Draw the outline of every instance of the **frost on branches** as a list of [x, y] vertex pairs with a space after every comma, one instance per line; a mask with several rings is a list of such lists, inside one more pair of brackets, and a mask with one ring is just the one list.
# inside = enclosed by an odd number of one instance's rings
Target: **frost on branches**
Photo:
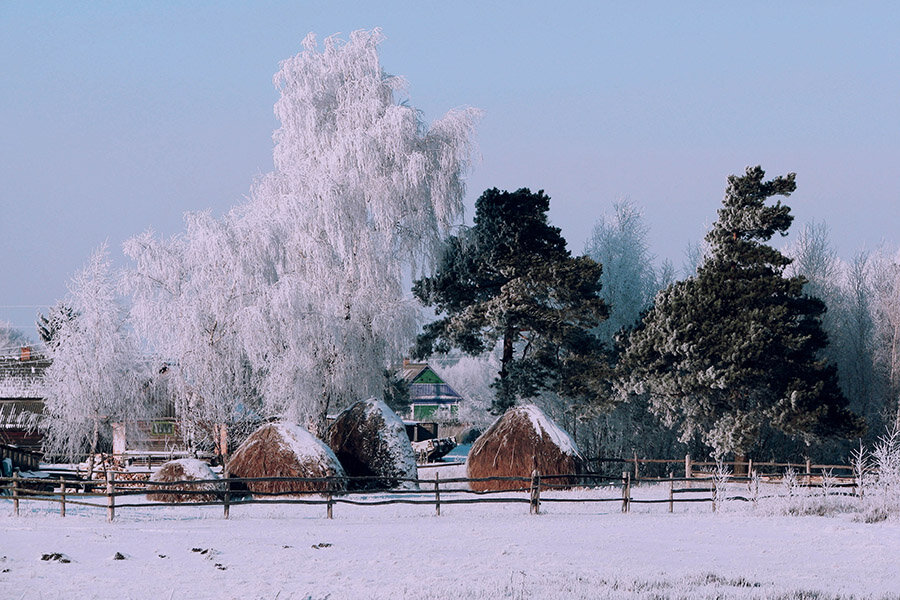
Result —
[[860, 433], [858, 418], [849, 412], [833, 366], [818, 358], [827, 341], [819, 319], [825, 308], [822, 302], [803, 293], [805, 278], [782, 275], [790, 260], [766, 242], [776, 233], [785, 235], [793, 219], [789, 207], [779, 201], [766, 205], [768, 197], [790, 195], [795, 189], [794, 173], [765, 182], [762, 168], [752, 167], [742, 176], [730, 176], [719, 217], [706, 237], [711, 250], [695, 276], [671, 285], [657, 295], [654, 305], [631, 336], [620, 364], [631, 392], [647, 395], [651, 409], [665, 424], [677, 427], [684, 443], [699, 437], [718, 456], [766, 450], [760, 443], [772, 432], [806, 442], [827, 438], [849, 437]]
[[417, 309], [404, 295], [404, 272], [418, 273], [432, 260], [443, 236], [460, 220], [464, 190], [463, 176], [468, 166], [477, 109], [454, 110], [427, 128], [416, 110], [394, 97], [403, 90], [403, 80], [385, 74], [378, 61], [377, 46], [383, 37], [379, 30], [352, 33], [348, 42], [328, 37], [321, 52], [312, 34], [304, 40], [302, 53], [284, 61], [274, 79], [281, 96], [274, 109], [282, 125], [274, 134], [274, 171], [258, 180], [247, 203], [234, 208], [220, 221], [205, 215], [190, 215], [187, 234], [165, 242], [148, 234], [131, 240], [127, 251], [137, 263], [135, 316], [160, 353], [176, 359], [188, 385], [214, 413], [227, 416], [241, 402], [258, 392], [261, 413], [301, 423], [320, 433], [326, 411], [341, 408], [359, 398], [382, 395], [384, 367], [401, 356], [415, 335]]
[[107, 429], [101, 425], [112, 422], [127, 422], [143, 416], [142, 401], [138, 386], [140, 372], [135, 342], [125, 325], [125, 315], [117, 295], [117, 282], [109, 261], [107, 248], [103, 246], [93, 254], [87, 266], [73, 278], [67, 303], [77, 317], [60, 321], [55, 344], [47, 345], [52, 362], [45, 375], [46, 396], [44, 414], [40, 425], [45, 434], [45, 447], [49, 455], [60, 455], [74, 460], [87, 450], [93, 456]]
[[240, 245], [227, 221], [218, 220], [205, 213], [186, 214], [186, 229], [183, 234], [167, 239], [157, 239], [150, 231], [125, 242], [125, 253], [135, 261], [127, 276], [127, 283], [133, 299], [131, 318], [136, 330], [148, 343], [160, 361], [173, 363], [167, 371], [164, 393], [173, 399], [185, 441], [192, 447], [218, 451], [216, 425], [223, 424], [233, 430], [252, 427], [258, 402], [255, 386], [256, 381], [243, 349], [237, 328], [246, 300], [243, 278], [237, 271]]

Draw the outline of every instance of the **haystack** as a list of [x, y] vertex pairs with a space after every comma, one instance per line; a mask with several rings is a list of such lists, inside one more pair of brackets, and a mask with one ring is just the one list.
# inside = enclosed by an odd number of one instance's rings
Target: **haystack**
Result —
[[[346, 475], [333, 452], [321, 441], [300, 426], [284, 423], [264, 425], [252, 433], [236, 451], [228, 464], [230, 476], [238, 478], [276, 477], [321, 478], [327, 477], [340, 478]], [[281, 494], [343, 491], [346, 485], [340, 480], [327, 481], [269, 481], [247, 482], [246, 487], [252, 493], [277, 493]]]
[[373, 477], [367, 480], [350, 480], [347, 485], [351, 489], [385, 489], [398, 487], [409, 488], [417, 487], [414, 482], [405, 482], [400, 479], [417, 479], [417, 471], [415, 455], [401, 419], [381, 400], [372, 398], [356, 403], [339, 414], [326, 433], [325, 439], [350, 477]]
[[[216, 501], [224, 490], [224, 484], [212, 481], [220, 479], [211, 469], [208, 464], [200, 460], [185, 458], [167, 462], [149, 478], [151, 482], [165, 482], [200, 481], [204, 483], [187, 483], [170, 486], [152, 486], [161, 491], [147, 495], [149, 500], [174, 503], [197, 502], [211, 502]], [[182, 490], [205, 493], [182, 493]]]
[[[496, 421], [474, 442], [467, 459], [467, 477], [472, 478], [501, 477], [531, 477], [533, 470], [537, 469], [541, 475], [563, 475], [567, 477], [547, 479], [548, 484], [570, 486], [577, 484], [576, 475], [582, 471], [583, 460], [572, 438], [536, 406], [528, 405], [512, 408]], [[529, 484], [523, 481], [501, 481], [470, 482], [470, 487], [476, 491], [509, 490], [527, 488]]]

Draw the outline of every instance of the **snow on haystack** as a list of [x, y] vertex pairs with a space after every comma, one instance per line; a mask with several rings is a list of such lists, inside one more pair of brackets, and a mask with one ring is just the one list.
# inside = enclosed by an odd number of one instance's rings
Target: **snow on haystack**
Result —
[[[328, 446], [301, 427], [286, 423], [266, 424], [253, 432], [235, 452], [228, 464], [230, 477], [243, 478], [274, 477], [322, 478], [327, 477], [345, 477], [345, 472], [335, 455]], [[346, 488], [341, 481], [298, 481], [256, 481], [246, 483], [247, 489], [254, 494], [342, 491]]]
[[[148, 499], [163, 502], [211, 502], [217, 500], [220, 492], [224, 490], [224, 484], [210, 481], [220, 479], [211, 469], [207, 463], [197, 459], [184, 458], [167, 462], [149, 478], [151, 482], [169, 482], [200, 481], [204, 483], [186, 483], [173, 486], [154, 486], [154, 489], [165, 490], [173, 490], [148, 494]], [[181, 493], [181, 490], [202, 491], [209, 493]]]
[[[565, 475], [566, 477], [546, 480], [547, 484], [570, 486], [576, 484], [576, 475], [582, 470], [583, 460], [572, 437], [535, 406], [527, 405], [510, 409], [474, 442], [467, 459], [467, 474], [469, 478], [502, 477], [531, 477], [533, 469], [537, 469], [541, 475]], [[527, 488], [529, 483], [521, 481], [484, 481], [469, 483], [474, 491], [503, 490]]]
[[339, 414], [326, 433], [326, 441], [335, 453], [349, 476], [376, 477], [371, 480], [350, 480], [347, 485], [351, 489], [416, 488], [415, 482], [397, 481], [401, 479], [417, 479], [417, 470], [414, 452], [401, 419], [381, 400], [371, 398], [356, 403]]

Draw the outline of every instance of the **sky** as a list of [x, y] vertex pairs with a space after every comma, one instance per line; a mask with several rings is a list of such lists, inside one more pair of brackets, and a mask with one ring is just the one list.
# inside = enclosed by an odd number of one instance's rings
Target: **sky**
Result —
[[0, 1], [0, 318], [34, 336], [35, 313], [66, 295], [67, 282], [104, 241], [121, 260], [121, 242], [150, 228], [165, 237], [180, 232], [186, 211], [209, 210], [218, 215], [245, 198], [255, 177], [272, 170], [273, 105], [278, 96], [271, 80], [281, 60], [300, 52], [302, 39], [311, 31], [321, 38], [380, 26], [386, 38], [378, 50], [384, 70], [408, 79], [408, 101], [430, 121], [461, 105], [484, 110], [477, 134], [478, 155], [468, 179], [467, 223], [476, 199], [487, 187], [544, 189], [551, 199], [550, 219], [561, 228], [572, 252], [581, 253], [595, 223], [624, 197], [644, 209], [654, 255], [681, 265], [687, 244], [698, 242], [715, 219], [728, 175], [759, 163], [771, 177], [795, 171], [799, 190], [787, 201], [796, 216], [793, 232], [806, 222], [826, 222], [836, 251], [846, 259], [863, 248], [897, 244], [900, 221], [900, 35], [900, 8], [892, 3], [790, 2], [428, 2], [36, 2]]

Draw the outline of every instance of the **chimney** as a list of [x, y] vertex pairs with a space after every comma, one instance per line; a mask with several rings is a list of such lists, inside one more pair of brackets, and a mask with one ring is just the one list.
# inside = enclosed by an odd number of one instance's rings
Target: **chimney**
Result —
[[31, 348], [27, 346], [23, 346], [20, 350], [20, 361], [25, 361], [30, 360], [31, 356]]

